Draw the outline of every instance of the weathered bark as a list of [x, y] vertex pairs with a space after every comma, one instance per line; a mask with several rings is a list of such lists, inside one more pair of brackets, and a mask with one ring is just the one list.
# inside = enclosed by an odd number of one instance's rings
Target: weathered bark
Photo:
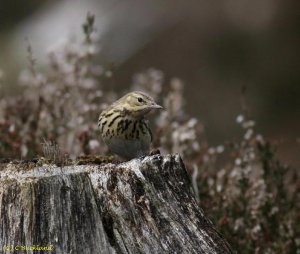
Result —
[[[136, 159], [122, 164], [87, 165], [58, 167], [47, 165], [25, 169], [25, 164], [0, 164], [0, 246], [8, 248], [27, 246], [53, 246], [51, 253], [135, 253], [232, 253], [230, 246], [217, 232], [196, 203], [184, 165], [179, 156], [164, 156], [156, 155], [142, 159]], [[46, 253], [41, 250], [33, 253]]]

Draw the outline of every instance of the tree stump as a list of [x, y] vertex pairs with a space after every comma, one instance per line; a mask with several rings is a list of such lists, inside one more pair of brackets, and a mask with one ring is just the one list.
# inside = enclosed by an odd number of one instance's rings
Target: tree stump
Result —
[[54, 165], [47, 165], [37, 166], [32, 163], [0, 163], [0, 246], [4, 253], [70, 253], [78, 254], [101, 253], [129, 253], [133, 254], [142, 253], [179, 253], [233, 253], [229, 245], [215, 229], [212, 224], [204, 215], [201, 209], [195, 200], [190, 181], [180, 156], [176, 155], [155, 155], [118, 164], [80, 165], [58, 167]]

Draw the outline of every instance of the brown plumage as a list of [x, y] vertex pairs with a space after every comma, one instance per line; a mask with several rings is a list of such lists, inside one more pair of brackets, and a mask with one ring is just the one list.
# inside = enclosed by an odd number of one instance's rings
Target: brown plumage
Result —
[[135, 158], [149, 154], [150, 146], [152, 140], [152, 136], [148, 121], [145, 117], [151, 110], [159, 109], [163, 108], [154, 102], [156, 101], [148, 95], [142, 92], [132, 92], [127, 94], [118, 100], [101, 113], [99, 117], [98, 124], [101, 135], [104, 141], [112, 152], [123, 158], [128, 159]]

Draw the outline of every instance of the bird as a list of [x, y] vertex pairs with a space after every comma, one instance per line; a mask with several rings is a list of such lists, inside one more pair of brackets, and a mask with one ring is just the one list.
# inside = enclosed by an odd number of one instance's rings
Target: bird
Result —
[[152, 97], [143, 92], [135, 91], [125, 95], [109, 106], [105, 110], [101, 112], [98, 121], [98, 127], [103, 140], [108, 147], [110, 151], [124, 159], [129, 160], [145, 156], [149, 154], [152, 137], [152, 133], [149, 126], [149, 122], [146, 118], [147, 114], [154, 110], [160, 109], [164, 108], [157, 104]]

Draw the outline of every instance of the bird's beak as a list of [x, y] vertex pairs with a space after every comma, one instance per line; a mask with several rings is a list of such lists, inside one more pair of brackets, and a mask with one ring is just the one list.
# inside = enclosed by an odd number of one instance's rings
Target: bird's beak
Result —
[[163, 107], [157, 104], [153, 104], [148, 107], [151, 109], [163, 109]]

